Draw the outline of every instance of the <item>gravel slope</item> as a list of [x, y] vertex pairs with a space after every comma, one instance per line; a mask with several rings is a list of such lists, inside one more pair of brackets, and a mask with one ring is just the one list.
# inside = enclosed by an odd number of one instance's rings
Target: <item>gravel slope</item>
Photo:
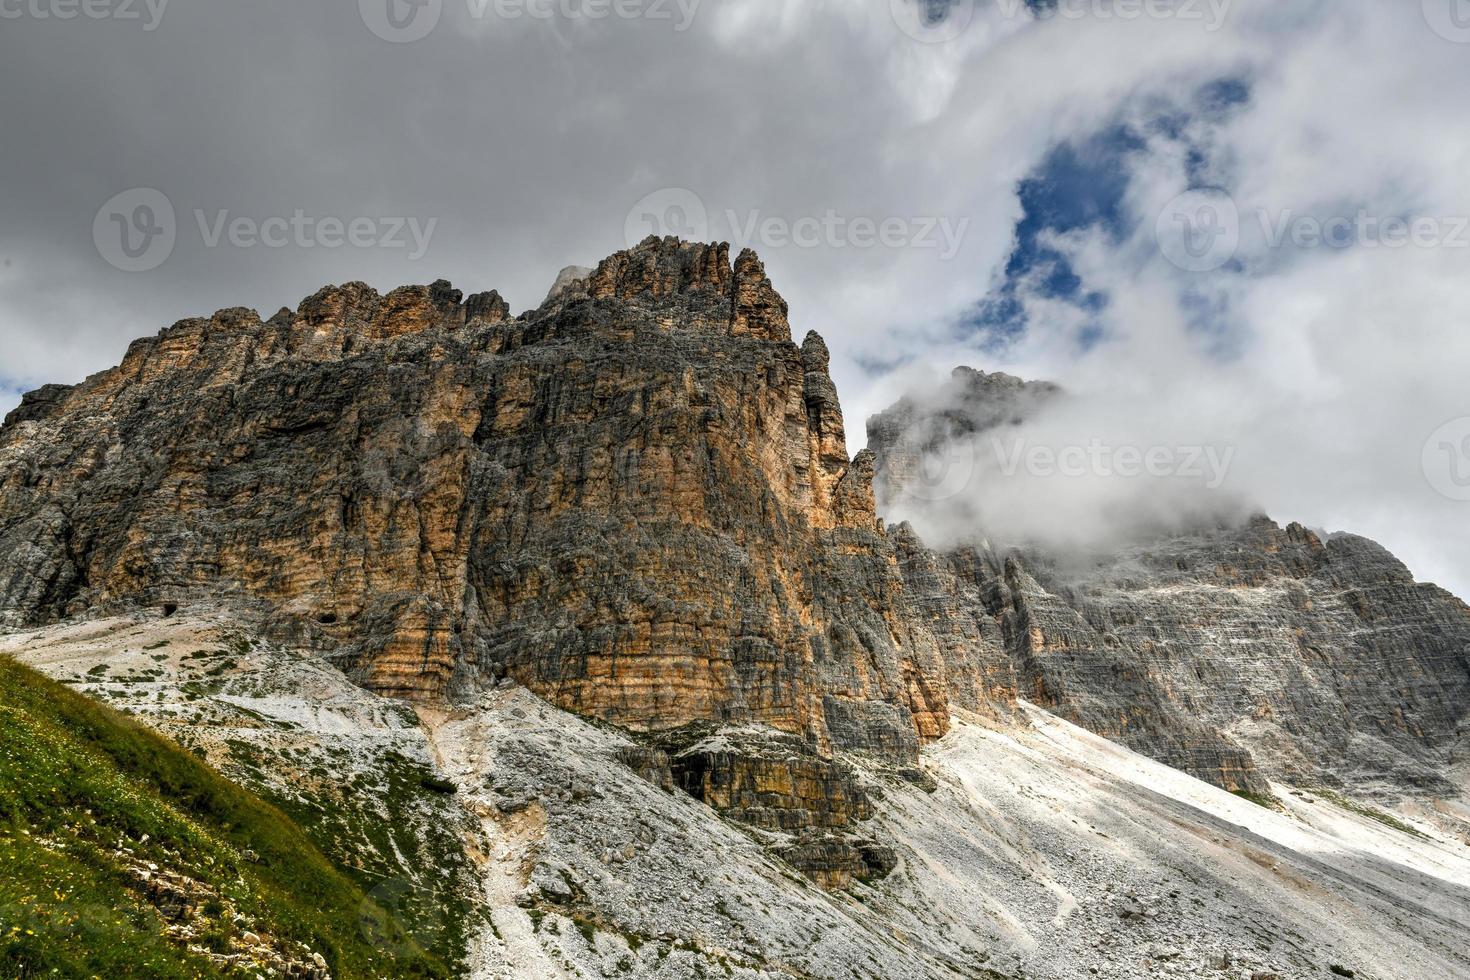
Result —
[[[369, 796], [393, 766], [418, 765], [457, 791], [413, 797], [402, 814], [395, 799], [365, 800], [353, 820], [382, 813], [384, 865], [398, 864], [411, 881], [437, 877], [446, 834], [463, 850], [447, 877], [469, 908], [466, 971], [482, 978], [537, 977], [1029, 977], [1333, 977], [1332, 966], [1375, 980], [1470, 977], [1470, 860], [1463, 800], [1411, 800], [1390, 815], [1377, 804], [1274, 783], [1279, 811], [1229, 794], [1028, 706], [1012, 727], [961, 714], [948, 737], [924, 750], [932, 791], [855, 763], [877, 800], [878, 815], [865, 829], [897, 849], [899, 864], [888, 878], [833, 895], [816, 888], [769, 855], [758, 832], [722, 820], [702, 803], [648, 783], [616, 759], [626, 735], [559, 711], [520, 687], [503, 687], [469, 705], [418, 714], [350, 685], [332, 666], [259, 641], [231, 614], [219, 610], [164, 619], [132, 617], [84, 622], [0, 638], [1, 650], [128, 710], [206, 754], [235, 778], [273, 792], [309, 796], [354, 775]], [[237, 651], [224, 670], [196, 652], [231, 647]], [[446, 926], [420, 910], [409, 924], [442, 932]], [[254, 761], [246, 766], [233, 755], [243, 743]]]

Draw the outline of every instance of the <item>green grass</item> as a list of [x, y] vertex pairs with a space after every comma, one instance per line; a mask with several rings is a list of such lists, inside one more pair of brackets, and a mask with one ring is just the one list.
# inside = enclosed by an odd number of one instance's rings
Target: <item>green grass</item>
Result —
[[488, 919], [470, 897], [476, 890], [474, 871], [465, 852], [456, 815], [463, 813], [448, 792], [426, 786], [436, 778], [423, 764], [389, 750], [368, 772], [358, 772], [349, 779], [336, 773], [314, 766], [310, 775], [329, 782], [297, 796], [274, 795], [259, 769], [280, 763], [278, 756], [232, 740], [230, 771], [285, 812], [355, 882], [380, 900], [418, 943], [448, 964], [455, 975], [463, 973], [463, 959], [471, 937]]
[[147, 898], [135, 869], [149, 865], [187, 877], [205, 897], [190, 921], [199, 945], [221, 951], [238, 930], [232, 917], [243, 916], [252, 931], [300, 955], [303, 947], [324, 956], [334, 977], [436, 977], [450, 974], [444, 964], [409, 939], [398, 924], [325, 858], [287, 816], [205, 766], [186, 751], [130, 719], [8, 659], [0, 658], [0, 961], [0, 976], [201, 977], [221, 975], [212, 963], [169, 936], [160, 904]]
[[1279, 811], [1283, 810], [1283, 805], [1274, 795], [1257, 793], [1247, 790], [1230, 790], [1233, 795], [1267, 809]]
[[1400, 832], [1422, 840], [1429, 840], [1427, 836], [1415, 828], [1401, 821], [1384, 811], [1371, 806], [1357, 803], [1329, 789], [1320, 788], [1307, 791], [1329, 801], [1343, 809], [1374, 820]]

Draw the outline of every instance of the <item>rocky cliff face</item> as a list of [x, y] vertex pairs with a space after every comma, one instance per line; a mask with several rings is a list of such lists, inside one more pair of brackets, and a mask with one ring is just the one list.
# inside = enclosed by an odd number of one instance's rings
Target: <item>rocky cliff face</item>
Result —
[[671, 729], [697, 721], [760, 722], [802, 736], [820, 752], [843, 746], [911, 760], [920, 741], [944, 733], [949, 715], [939, 647], [909, 606], [893, 551], [874, 510], [871, 456], [849, 460], [826, 348], [817, 335], [792, 343], [784, 304], [751, 251], [730, 260], [727, 248], [653, 239], [561, 279], [542, 307], [514, 319], [496, 292], [466, 298], [443, 282], [380, 294], [360, 283], [328, 288], [266, 320], [240, 308], [181, 323], [131, 346], [122, 364], [73, 388], [50, 387], [29, 395], [0, 431], [0, 613], [10, 625], [41, 622], [89, 610], [146, 605], [165, 611], [203, 599], [255, 603], [276, 636], [329, 652], [369, 689], [426, 701], [475, 691], [509, 674], [560, 706], [636, 729]]
[[[509, 675], [559, 706], [638, 731], [687, 732], [757, 723], [797, 736], [818, 757], [849, 748], [909, 766], [921, 742], [944, 734], [953, 707], [1004, 717], [1022, 698], [1225, 788], [1266, 793], [1266, 776], [1319, 784], [1355, 780], [1437, 792], [1462, 740], [1470, 688], [1470, 610], [1449, 594], [1422, 584], [1372, 542], [1264, 521], [1162, 538], [1092, 563], [986, 543], [937, 555], [906, 525], [885, 532], [874, 504], [910, 487], [926, 454], [957, 438], [1020, 422], [1059, 393], [1056, 387], [962, 369], [939, 408], [908, 400], [870, 422], [870, 448], [851, 460], [822, 338], [792, 342], [786, 308], [754, 253], [652, 238], [589, 269], [567, 269], [540, 308], [514, 318], [496, 292], [465, 296], [442, 282], [379, 294], [359, 282], [327, 288], [266, 320], [239, 308], [180, 323], [131, 347], [121, 365], [73, 388], [50, 386], [28, 395], [0, 432], [0, 619], [14, 627], [99, 610], [227, 602], [249, 608], [271, 637], [327, 654], [371, 691], [428, 702], [465, 698]], [[760, 745], [742, 763], [714, 764], [686, 787], [739, 816], [750, 807], [709, 787], [811, 781], [816, 763], [798, 754], [774, 767]]]
[[[1343, 533], [1324, 539], [1297, 523], [1284, 527], [1259, 516], [1244, 524], [1160, 536], [1089, 559], [998, 545], [1006, 529], [975, 527], [974, 544], [941, 556], [927, 551], [909, 526], [898, 527], [895, 538], [912, 603], [926, 611], [944, 653], [951, 701], [966, 708], [1019, 696], [1165, 763], [1230, 789], [1266, 795], [1268, 778], [1296, 783], [1454, 794], [1443, 775], [1465, 758], [1470, 727], [1470, 607], [1443, 590], [1415, 582], [1408, 570], [1381, 546]], [[870, 421], [869, 434], [886, 497], [902, 495], [925, 457], [951, 440], [1022, 422], [1058, 389], [960, 368], [942, 410], [906, 401]]]
[[[495, 292], [465, 297], [444, 282], [378, 294], [360, 283], [328, 288], [265, 321], [246, 309], [183, 322], [133, 346], [118, 369], [30, 394], [0, 429], [0, 628], [0, 650], [126, 709], [282, 806], [425, 945], [451, 950], [476, 977], [1052, 977], [1459, 976], [1466, 971], [1467, 836], [1465, 722], [1470, 696], [1470, 610], [1363, 539], [1256, 521], [1165, 536], [1087, 561], [986, 540], [938, 554], [906, 524], [884, 530], [874, 501], [911, 489], [927, 454], [992, 427], [1021, 424], [1058, 390], [1001, 375], [958, 372], [959, 401], [906, 402], [871, 422], [870, 449], [850, 460], [822, 339], [792, 343], [785, 308], [752, 253], [652, 239], [593, 268], [565, 270], [540, 308], [515, 318]], [[1059, 716], [1240, 794], [1242, 800], [1073, 727]], [[1381, 790], [1399, 796], [1392, 814], [1367, 801]]]

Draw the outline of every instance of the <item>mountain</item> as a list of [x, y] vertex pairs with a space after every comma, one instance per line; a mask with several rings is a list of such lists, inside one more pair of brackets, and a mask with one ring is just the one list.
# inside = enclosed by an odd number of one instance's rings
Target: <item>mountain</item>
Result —
[[[1008, 548], [994, 543], [1006, 528], [974, 529], [973, 543], [940, 557], [926, 550], [907, 526], [898, 533], [907, 588], [935, 609], [951, 656], [976, 656], [1000, 675], [990, 682], [1153, 758], [1232, 790], [1266, 795], [1268, 778], [1303, 784], [1453, 796], [1457, 789], [1445, 775], [1470, 759], [1470, 606], [1441, 588], [1416, 582], [1406, 567], [1377, 543], [1348, 533], [1323, 537], [1299, 524], [1281, 526], [1260, 515], [1237, 523], [1160, 532], [1101, 554], [1070, 555], [1023, 543]], [[923, 459], [1041, 416], [1062, 393], [1055, 387], [961, 368], [930, 410], [908, 400], [869, 421], [869, 446], [876, 454], [886, 507], [901, 507]]]
[[667, 729], [698, 721], [767, 723], [822, 748], [872, 746], [912, 759], [919, 738], [941, 735], [948, 719], [935, 645], [902, 611], [902, 588], [873, 507], [868, 457], [849, 462], [839, 406], [820, 337], [792, 344], [784, 305], [750, 251], [730, 263], [727, 248], [655, 240], [604, 261], [586, 280], [562, 283], [541, 309], [512, 320], [495, 292], [462, 299], [446, 282], [379, 295], [361, 283], [327, 289], [264, 322], [245, 309], [182, 322], [131, 347], [121, 365], [74, 387], [29, 395], [0, 432], [0, 549], [21, 557], [0, 587], [0, 615], [19, 625], [89, 609], [241, 599], [264, 602], [277, 633], [326, 651], [372, 691], [411, 698], [455, 697], [511, 676], [561, 706], [637, 729]]
[[[131, 714], [275, 808], [397, 924], [411, 943], [472, 976], [875, 977], [1234, 975], [1470, 975], [1470, 815], [1464, 806], [1468, 611], [1366, 541], [1257, 520], [1178, 532], [1084, 561], [987, 536], [942, 552], [885, 518], [929, 454], [958, 439], [1023, 422], [1064, 393], [1052, 386], [962, 370], [949, 405], [908, 400], [869, 423], [869, 448], [851, 457], [822, 338], [793, 341], [786, 307], [754, 253], [653, 237], [590, 268], [569, 267], [538, 308], [514, 317], [495, 291], [466, 296], [443, 281], [380, 294], [360, 282], [328, 288], [266, 319], [239, 308], [179, 323], [131, 346], [118, 368], [29, 394], [0, 428], [0, 651]], [[378, 976], [371, 964], [347, 964], [333, 975]]]

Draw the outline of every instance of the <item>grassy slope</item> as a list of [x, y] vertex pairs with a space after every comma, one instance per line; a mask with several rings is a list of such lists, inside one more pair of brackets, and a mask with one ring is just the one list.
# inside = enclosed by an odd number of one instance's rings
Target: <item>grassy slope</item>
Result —
[[239, 946], [236, 914], [279, 949], [311, 950], [324, 956], [334, 977], [424, 977], [448, 975], [441, 963], [421, 950], [320, 853], [285, 815], [222, 777], [172, 743], [116, 712], [7, 659], [0, 658], [0, 975], [196, 977], [218, 975], [220, 969], [166, 934], [166, 921], [138, 884], [136, 868], [153, 863], [162, 871], [181, 873], [215, 898], [201, 904], [194, 926], [197, 944], [222, 951]]

